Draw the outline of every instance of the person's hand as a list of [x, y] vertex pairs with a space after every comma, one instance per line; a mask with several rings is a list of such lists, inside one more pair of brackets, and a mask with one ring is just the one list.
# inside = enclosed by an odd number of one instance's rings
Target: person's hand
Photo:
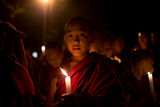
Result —
[[74, 100], [75, 96], [72, 94], [63, 94], [60, 98], [60, 107], [67, 106], [71, 106], [69, 107], [74, 106]]
[[60, 107], [66, 106], [64, 107], [68, 106], [73, 107], [73, 106], [80, 107], [88, 105], [90, 105], [92, 101], [92, 96], [88, 94], [83, 94], [85, 93], [81, 94], [83, 93], [74, 93], [70, 94], [63, 94], [60, 99]]

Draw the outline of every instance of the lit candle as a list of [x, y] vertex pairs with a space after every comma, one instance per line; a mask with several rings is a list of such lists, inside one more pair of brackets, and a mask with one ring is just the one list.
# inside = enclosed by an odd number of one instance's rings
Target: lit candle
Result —
[[62, 72], [66, 77], [65, 78], [66, 89], [66, 93], [69, 94], [71, 93], [71, 79], [65, 71], [66, 70], [64, 70], [61, 68], [60, 68]]
[[141, 37], [142, 35], [140, 31], [138, 34], [138, 37]]
[[44, 45], [41, 47], [42, 55], [45, 55], [45, 49], [46, 49]]
[[149, 72], [148, 71], [148, 75], [150, 87], [151, 94], [155, 93], [154, 92], [154, 89], [153, 78], [152, 74]]

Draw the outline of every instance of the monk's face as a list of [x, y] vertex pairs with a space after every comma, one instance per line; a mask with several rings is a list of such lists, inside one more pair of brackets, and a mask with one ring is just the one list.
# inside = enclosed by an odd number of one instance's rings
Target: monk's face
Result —
[[143, 35], [142, 35], [138, 37], [138, 41], [140, 46], [143, 48], [143, 47], [146, 48], [147, 48], [148, 43], [148, 39], [149, 40], [147, 36]]
[[111, 43], [107, 41], [103, 43], [103, 51], [102, 49], [101, 54], [109, 58], [112, 57], [112, 50]]
[[63, 55], [62, 51], [57, 50], [53, 49], [47, 49], [45, 54], [47, 62], [54, 67], [58, 67], [62, 60], [63, 56]]
[[115, 40], [112, 44], [112, 49], [114, 53], [114, 55], [122, 54], [125, 48], [125, 44], [123, 39], [119, 38]]
[[91, 43], [90, 48], [90, 54], [92, 52], [101, 53], [103, 44], [99, 41], [95, 40], [93, 41], [95, 42]]
[[86, 26], [80, 25], [69, 25], [68, 27], [67, 25], [66, 32], [64, 38], [64, 40], [66, 44], [68, 49], [74, 57], [75, 56], [86, 56], [84, 55], [88, 54], [90, 46], [91, 41], [90, 36], [90, 32]]

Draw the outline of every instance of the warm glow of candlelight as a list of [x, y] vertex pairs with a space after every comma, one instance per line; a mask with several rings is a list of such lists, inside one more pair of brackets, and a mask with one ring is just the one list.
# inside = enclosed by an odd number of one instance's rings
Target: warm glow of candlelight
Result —
[[140, 36], [142, 35], [140, 31], [138, 34], [138, 37], [142, 37]]
[[71, 79], [66, 72], [66, 71], [61, 68], [60, 69], [65, 76], [66, 76], [65, 79], [66, 89], [66, 93], [69, 94], [71, 93]]
[[42, 55], [45, 55], [45, 49], [46, 49], [44, 45], [41, 47]]
[[40, 0], [45, 3], [49, 1], [50, 0]]
[[45, 50], [45, 48], [44, 44], [41, 48], [42, 52], [46, 51]]
[[65, 76], [69, 76], [68, 75], [65, 71], [65, 69], [64, 71], [61, 67], [60, 69]]
[[153, 78], [152, 74], [149, 72], [148, 73], [149, 82], [151, 94], [155, 93], [154, 92], [154, 89]]
[[66, 87], [66, 93], [70, 94], [71, 92], [71, 79], [68, 75], [65, 79]]

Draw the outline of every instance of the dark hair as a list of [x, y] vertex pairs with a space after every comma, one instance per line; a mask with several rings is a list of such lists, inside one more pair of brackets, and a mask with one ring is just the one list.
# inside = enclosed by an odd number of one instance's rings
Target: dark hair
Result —
[[142, 75], [142, 72], [141, 72], [143, 68], [142, 69], [143, 64], [142, 66], [143, 63], [141, 62], [146, 61], [151, 61], [149, 60], [153, 59], [153, 57], [148, 51], [144, 50], [138, 50], [136, 51], [131, 55], [130, 62], [133, 74], [138, 77], [140, 75]]
[[89, 20], [85, 18], [80, 16], [75, 16], [77, 17], [73, 17], [67, 21], [65, 25], [65, 29], [64, 29], [66, 33], [67, 26], [68, 27], [70, 25], [79, 25], [84, 26], [88, 28], [88, 30], [93, 31], [93, 26]]
[[149, 59], [153, 59], [153, 57], [148, 51], [144, 50], [138, 50], [136, 51], [135, 51], [132, 55], [130, 59], [130, 62], [132, 66], [136, 66], [140, 61]]

